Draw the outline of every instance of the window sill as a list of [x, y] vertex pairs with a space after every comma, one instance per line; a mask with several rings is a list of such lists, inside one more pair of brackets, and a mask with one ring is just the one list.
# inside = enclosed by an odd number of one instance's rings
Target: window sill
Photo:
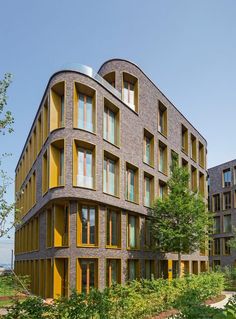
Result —
[[197, 159], [192, 157], [191, 155], [190, 159], [191, 157], [191, 160], [195, 162], [196, 163], [197, 163]]
[[62, 188], [66, 186], [64, 185], [57, 185], [59, 186], [55, 186], [49, 187], [49, 191], [50, 190], [58, 188]]
[[118, 149], [120, 149], [120, 145], [118, 144], [113, 143], [108, 140], [104, 138], [103, 139], [104, 141], [113, 146], [117, 148]]
[[73, 185], [73, 187], [78, 188], [89, 190], [94, 191], [96, 191], [96, 188], [91, 188], [83, 186]]
[[132, 201], [128, 199], [125, 199], [125, 201], [126, 201], [133, 204], [138, 205], [139, 205], [139, 202], [137, 201]]
[[77, 243], [76, 247], [79, 248], [99, 248], [99, 245], [94, 245], [84, 244], [80, 244], [78, 245]]
[[127, 247], [127, 250], [130, 251], [140, 251], [142, 249], [138, 248], [133, 248]]
[[182, 147], [181, 151], [187, 156], [188, 156], [188, 152], [184, 149]]
[[64, 245], [62, 246], [56, 246], [52, 247], [57, 249], [60, 248], [69, 248], [71, 246], [69, 245]]
[[158, 133], [166, 139], [167, 139], [167, 133], [162, 133], [162, 132], [158, 130]]
[[163, 172], [159, 170], [157, 171], [162, 174], [167, 177], [168, 177], [168, 173], [167, 172]]
[[143, 160], [143, 163], [148, 166], [154, 169], [155, 168], [154, 165], [148, 163]]
[[114, 195], [103, 191], [103, 194], [105, 194], [118, 199], [121, 198], [117, 195]]
[[49, 131], [49, 134], [47, 138], [45, 139], [44, 143], [44, 145], [47, 139], [50, 135], [52, 132], [57, 131], [61, 129], [65, 129], [65, 126], [60, 126], [62, 127], [58, 127], [53, 129]]
[[120, 250], [123, 249], [121, 247], [117, 246], [112, 246], [106, 245], [106, 249]]
[[97, 135], [96, 132], [91, 131], [84, 129], [76, 127], [73, 127], [73, 129], [85, 132], [95, 135]]

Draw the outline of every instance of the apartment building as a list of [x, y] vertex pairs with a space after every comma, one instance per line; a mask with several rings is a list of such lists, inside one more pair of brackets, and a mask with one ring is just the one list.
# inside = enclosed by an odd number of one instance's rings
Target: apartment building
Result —
[[[177, 254], [162, 255], [152, 251], [149, 228], [148, 209], [156, 196], [166, 196], [167, 188], [166, 183], [170, 174], [169, 168], [173, 154], [178, 154], [179, 163], [187, 168], [191, 175], [191, 188], [200, 192], [206, 198], [206, 141], [200, 134], [145, 74], [140, 68], [131, 62], [119, 59], [113, 59], [104, 63], [96, 74], [90, 67], [80, 65], [72, 66], [55, 73], [50, 78], [28, 136], [16, 167], [16, 194], [17, 206], [22, 209], [22, 222], [15, 232], [15, 269], [18, 274], [31, 275], [31, 292], [46, 297], [68, 296], [70, 289], [87, 292], [93, 287], [101, 289], [113, 282], [123, 283], [127, 280], [138, 278], [164, 277], [170, 279], [175, 276], [177, 268]], [[190, 255], [183, 255], [182, 272], [198, 273], [208, 268], [208, 255], [204, 252], [196, 252]]]
[[232, 160], [232, 161], [213, 167], [208, 170], [209, 175], [208, 179], [209, 197], [209, 208], [214, 214], [214, 218], [213, 241], [210, 246], [210, 263], [213, 268], [216, 266], [236, 265], [236, 250], [231, 249], [227, 242], [233, 237], [232, 229], [234, 225], [235, 228], [236, 226], [236, 160]]

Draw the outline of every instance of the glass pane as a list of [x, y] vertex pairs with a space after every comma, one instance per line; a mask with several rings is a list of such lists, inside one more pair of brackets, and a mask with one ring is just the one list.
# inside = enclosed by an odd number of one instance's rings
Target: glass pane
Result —
[[90, 208], [89, 212], [90, 214], [90, 244], [95, 244], [95, 228], [96, 224], [95, 226], [96, 221], [95, 216], [95, 208]]
[[82, 292], [86, 293], [87, 291], [87, 262], [85, 261], [81, 261], [82, 275]]
[[93, 186], [93, 180], [92, 163], [92, 151], [87, 150], [86, 153], [86, 175], [85, 186], [89, 188], [92, 188]]
[[88, 96], [87, 95], [86, 111], [86, 129], [89, 131], [93, 131], [93, 116], [92, 112], [93, 114], [92, 105], [92, 98]]
[[146, 206], [150, 206], [150, 179], [147, 177], [145, 177], [145, 204]]
[[162, 173], [164, 170], [164, 153], [163, 148], [160, 147], [160, 154], [159, 165], [159, 169]]
[[90, 288], [94, 288], [95, 286], [95, 263], [94, 261], [90, 261], [89, 264], [89, 269], [90, 273], [89, 280], [89, 286]]
[[87, 240], [88, 222], [88, 208], [86, 207], [82, 207], [82, 242], [83, 244], [87, 244], [88, 243]]
[[111, 277], [112, 283], [116, 283], [118, 278], [118, 273], [117, 264], [117, 260], [112, 260], [110, 261], [111, 263]]
[[79, 186], [85, 186], [84, 183], [85, 166], [85, 150], [80, 148], [78, 152], [78, 167], [77, 184]]
[[111, 212], [111, 216], [112, 230], [112, 240], [111, 244], [115, 246], [118, 245], [118, 235], [117, 231], [118, 225], [117, 226], [118, 221], [117, 214], [116, 212]]
[[145, 138], [145, 147], [146, 145], [145, 154], [145, 162], [149, 164], [150, 164], [150, 139], [146, 137]]
[[131, 280], [135, 280], [136, 278], [136, 271], [135, 262], [134, 260], [130, 260], [129, 263], [129, 279]]
[[132, 216], [129, 216], [129, 244], [130, 248], [135, 248], [136, 246], [136, 217]]
[[109, 180], [109, 193], [113, 195], [115, 195], [115, 162], [111, 160], [109, 160], [109, 178], [108, 176]]
[[134, 97], [134, 85], [132, 84], [130, 84], [129, 99], [129, 106], [133, 109], [135, 109], [134, 104], [135, 106]]
[[124, 102], [128, 104], [129, 103], [128, 96], [128, 82], [124, 82], [123, 94], [123, 98]]
[[103, 172], [103, 190], [104, 192], [108, 192], [107, 187], [107, 161], [108, 160], [104, 159]]
[[135, 175], [133, 170], [129, 170], [129, 178], [130, 176], [129, 180], [130, 182], [129, 189], [129, 200], [134, 201], [134, 177]]
[[109, 111], [109, 127], [108, 138], [111, 143], [115, 143], [115, 113], [110, 110]]
[[104, 109], [103, 122], [103, 137], [104, 139], [108, 139], [107, 132], [107, 115], [108, 109], [106, 108]]
[[85, 117], [84, 110], [84, 96], [83, 94], [79, 94], [79, 99], [78, 104], [79, 102], [78, 115], [78, 127], [84, 129], [85, 129], [84, 121]]

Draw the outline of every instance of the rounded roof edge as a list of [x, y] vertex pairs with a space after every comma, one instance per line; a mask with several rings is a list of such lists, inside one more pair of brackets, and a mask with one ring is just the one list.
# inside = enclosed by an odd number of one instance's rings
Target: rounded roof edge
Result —
[[184, 118], [198, 133], [204, 140], [207, 147], [207, 141], [206, 139], [184, 115], [170, 100], [159, 88], [150, 78], [137, 64], [132, 61], [126, 59], [118, 58], [113, 58], [109, 59], [102, 64], [97, 72], [99, 74], [102, 68], [107, 64], [114, 61], [118, 61], [125, 62], [131, 64], [137, 68], [158, 90], [170, 103]]

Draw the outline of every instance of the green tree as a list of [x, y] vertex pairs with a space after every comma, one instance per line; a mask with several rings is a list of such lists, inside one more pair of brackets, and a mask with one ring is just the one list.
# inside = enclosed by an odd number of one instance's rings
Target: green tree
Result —
[[[0, 159], [0, 238], [7, 234], [14, 224], [8, 225], [8, 218], [15, 208], [15, 203], [8, 203], [5, 197], [9, 186], [12, 182], [6, 171], [2, 167], [2, 160], [11, 154], [1, 154]], [[7, 133], [13, 133], [13, 127], [14, 119], [10, 111], [6, 109], [7, 107], [7, 90], [12, 80], [12, 75], [7, 72], [4, 76], [3, 80], [0, 81], [0, 135], [4, 135]]]
[[229, 242], [228, 243], [229, 247], [236, 250], [236, 228], [234, 227], [232, 227], [232, 232], [233, 236]]
[[197, 250], [206, 249], [206, 245], [208, 245], [208, 240], [209, 232], [212, 228], [213, 219], [212, 214], [208, 212], [206, 204], [203, 197], [196, 192], [190, 191], [189, 186], [190, 177], [188, 172], [185, 168], [179, 167], [177, 159], [174, 159], [171, 168], [171, 176], [167, 184], [168, 190], [168, 195], [164, 196], [164, 198], [157, 198], [154, 203], [150, 211], [151, 219], [151, 231], [154, 244], [154, 249], [156, 249], [163, 253], [177, 252], [178, 256], [178, 275], [181, 276], [181, 255], [191, 253]]

